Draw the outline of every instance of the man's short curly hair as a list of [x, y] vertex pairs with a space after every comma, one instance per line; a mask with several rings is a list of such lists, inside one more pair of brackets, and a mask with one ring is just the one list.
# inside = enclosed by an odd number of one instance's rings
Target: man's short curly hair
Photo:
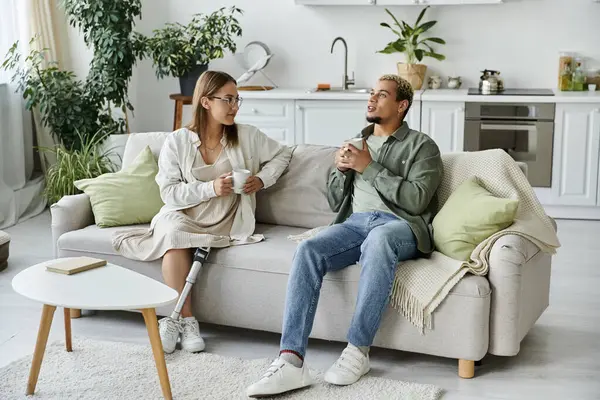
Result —
[[398, 75], [392, 74], [385, 74], [380, 77], [379, 80], [384, 81], [393, 81], [397, 83], [396, 98], [397, 101], [407, 100], [409, 103], [406, 113], [411, 106], [412, 105], [414, 92], [412, 87], [410, 83], [406, 80]]

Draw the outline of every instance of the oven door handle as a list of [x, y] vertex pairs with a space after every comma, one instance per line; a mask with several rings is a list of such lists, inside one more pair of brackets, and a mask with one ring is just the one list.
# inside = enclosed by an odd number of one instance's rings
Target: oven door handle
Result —
[[527, 131], [531, 131], [536, 129], [535, 123], [531, 124], [524, 124], [520, 125], [512, 124], [488, 124], [482, 123], [479, 129], [486, 130], [504, 130]]

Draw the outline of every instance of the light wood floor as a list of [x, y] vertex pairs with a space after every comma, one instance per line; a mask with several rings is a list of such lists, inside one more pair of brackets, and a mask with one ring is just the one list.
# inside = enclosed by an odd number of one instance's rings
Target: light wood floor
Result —
[[[551, 305], [523, 342], [520, 354], [512, 358], [486, 357], [482, 366], [476, 368], [476, 378], [469, 380], [458, 379], [456, 361], [429, 356], [374, 348], [371, 353], [373, 375], [394, 379], [434, 384], [447, 390], [443, 400], [466, 399], [587, 400], [600, 399], [600, 222], [580, 221], [558, 221], [560, 239], [563, 246], [554, 260], [552, 274]], [[8, 229], [12, 237], [9, 268], [0, 273], [0, 368], [21, 357], [30, 355], [33, 351], [42, 306], [13, 292], [10, 281], [22, 269], [52, 257], [52, 250], [49, 214], [46, 212], [35, 218]], [[201, 329], [207, 343], [207, 351], [221, 355], [248, 358], [272, 358], [278, 353], [279, 335], [222, 327], [203, 325]], [[149, 343], [142, 315], [124, 312], [99, 312], [73, 321], [72, 326], [73, 335], [108, 340]], [[307, 361], [312, 367], [324, 370], [338, 357], [345, 344], [311, 340]], [[49, 340], [63, 339], [62, 313], [56, 313]], [[78, 347], [75, 339], [73, 347]]]

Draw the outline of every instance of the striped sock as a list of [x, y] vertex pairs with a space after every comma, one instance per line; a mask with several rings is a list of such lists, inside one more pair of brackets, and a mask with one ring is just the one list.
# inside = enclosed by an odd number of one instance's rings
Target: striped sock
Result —
[[293, 365], [298, 368], [301, 368], [303, 365], [303, 357], [298, 353], [294, 351], [290, 350], [284, 350], [280, 351], [280, 358], [281, 358], [287, 362], [291, 363]]

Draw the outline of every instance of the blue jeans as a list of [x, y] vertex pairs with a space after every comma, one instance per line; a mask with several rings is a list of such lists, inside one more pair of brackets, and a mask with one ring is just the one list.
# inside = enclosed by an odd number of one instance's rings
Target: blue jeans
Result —
[[290, 350], [304, 357], [312, 328], [320, 294], [323, 278], [327, 272], [340, 270], [359, 262], [362, 268], [360, 278], [356, 306], [347, 337], [348, 342], [356, 346], [371, 346], [380, 324], [382, 316], [389, 302], [389, 297], [395, 275], [397, 262], [415, 258], [418, 252], [415, 237], [407, 222], [391, 214], [382, 212], [354, 213], [343, 223], [333, 225], [312, 238], [301, 242], [295, 253], [288, 283], [280, 347], [281, 350]]

